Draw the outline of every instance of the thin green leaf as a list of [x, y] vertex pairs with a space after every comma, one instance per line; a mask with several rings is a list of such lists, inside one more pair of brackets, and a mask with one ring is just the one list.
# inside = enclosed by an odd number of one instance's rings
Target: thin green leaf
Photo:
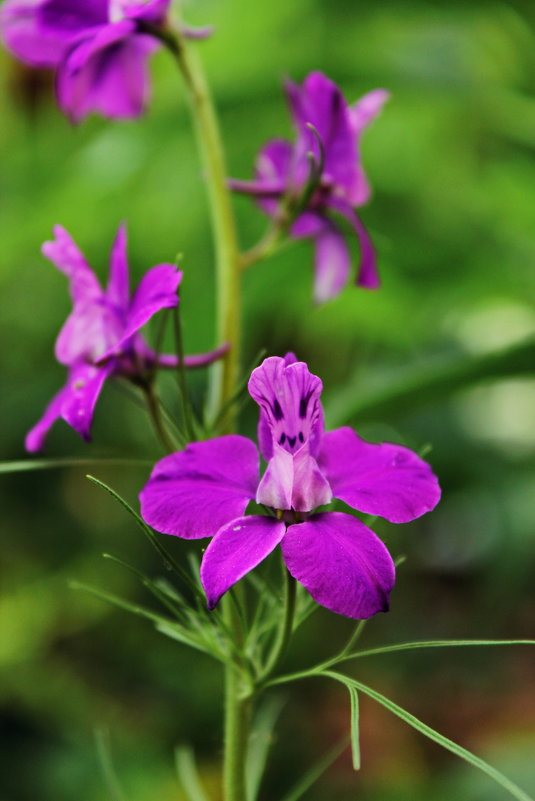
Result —
[[535, 640], [438, 640], [434, 641], [422, 641], [401, 643], [397, 644], [359, 651], [345, 655], [339, 661], [383, 654], [417, 649], [447, 647], [470, 647], [516, 645], [535, 645]]
[[179, 596], [175, 595], [171, 597], [153, 581], [141, 571], [120, 558], [104, 552], [103, 558], [111, 560], [125, 568], [138, 577], [143, 585], [182, 623], [184, 622], [184, 613], [188, 612], [189, 608]]
[[187, 746], [179, 746], [175, 751], [175, 761], [177, 773], [180, 783], [188, 801], [209, 801], [201, 784], [192, 749]]
[[104, 783], [109, 793], [110, 797], [113, 801], [126, 801], [126, 798], [119, 783], [112, 760], [109, 730], [106, 728], [97, 727], [94, 731], [97, 755]]
[[347, 686], [350, 697], [350, 704], [351, 712], [350, 716], [351, 732], [352, 762], [354, 770], [358, 771], [361, 765], [360, 750], [359, 714], [359, 704], [358, 695], [356, 689], [351, 686]]
[[339, 743], [322, 758], [315, 763], [282, 800], [283, 801], [298, 801], [305, 793], [337, 759], [347, 747], [350, 738], [346, 738]]
[[67, 458], [61, 458], [57, 459], [32, 459], [13, 461], [6, 461], [0, 462], [0, 474], [7, 474], [15, 472], [75, 467], [86, 468], [92, 466], [116, 466], [127, 467], [152, 466], [153, 462], [148, 460], [120, 458], [89, 458], [85, 459]]
[[348, 688], [352, 687], [367, 695], [405, 722], [436, 743], [481, 771], [491, 778], [519, 801], [535, 801], [513, 782], [496, 769], [482, 759], [438, 732], [392, 701], [373, 689], [352, 678], [330, 671], [324, 671], [321, 675], [331, 678], [343, 684]]
[[155, 628], [161, 633], [182, 644], [186, 645], [207, 655], [212, 657], [217, 660], [223, 662], [225, 661], [225, 655], [202, 642], [198, 638], [183, 627], [171, 621], [167, 623], [156, 623]]
[[398, 379], [386, 378], [380, 385], [362, 392], [362, 376], [358, 377], [358, 391], [354, 391], [356, 384], [350, 384], [342, 391], [339, 387], [326, 403], [326, 416], [330, 428], [346, 424], [354, 420], [389, 419], [409, 408], [413, 410], [418, 406], [436, 401], [442, 401], [460, 389], [485, 381], [489, 381], [517, 375], [531, 374], [535, 373], [535, 338], [531, 337], [516, 344], [495, 352], [471, 357], [464, 357], [455, 361], [425, 365], [403, 375]]
[[257, 801], [261, 782], [265, 769], [270, 748], [272, 744], [274, 728], [284, 703], [283, 699], [279, 696], [275, 696], [268, 699], [259, 709], [249, 738], [246, 759], [246, 795], [247, 801]]
[[144, 521], [140, 515], [114, 490], [108, 485], [91, 475], [85, 476], [92, 482], [106, 491], [125, 508], [138, 524], [153, 546], [157, 550], [164, 562], [166, 568], [174, 570], [193, 592], [204, 601], [204, 595], [200, 588], [184, 568], [179, 565], [163, 546], [152, 530]]
[[69, 588], [77, 590], [82, 590], [91, 594], [98, 598], [127, 611], [150, 620], [156, 623], [160, 623], [166, 625], [174, 625], [174, 621], [164, 617], [141, 605], [131, 603], [119, 597], [95, 587], [75, 581], [70, 581]]

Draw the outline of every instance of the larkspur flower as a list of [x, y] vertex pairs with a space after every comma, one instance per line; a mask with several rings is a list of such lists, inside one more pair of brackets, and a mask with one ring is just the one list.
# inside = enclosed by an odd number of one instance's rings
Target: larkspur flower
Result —
[[[298, 580], [318, 603], [335, 612], [359, 620], [388, 609], [390, 592], [395, 580], [394, 564], [384, 544], [367, 526], [350, 514], [332, 511], [313, 513], [316, 508], [329, 504], [333, 497], [366, 514], [381, 516], [394, 523], [408, 522], [433, 509], [440, 499], [440, 488], [430, 466], [407, 448], [392, 444], [371, 444], [361, 439], [347, 426], [325, 433], [320, 398], [323, 383], [290, 353], [285, 358], [269, 357], [252, 373], [248, 391], [260, 407], [258, 434], [260, 452], [268, 466], [259, 482], [259, 456], [254, 442], [240, 435], [229, 435], [197, 443], [158, 462], [140, 495], [142, 516], [156, 530], [188, 539], [213, 537], [202, 559], [201, 578], [211, 609], [228, 589], [263, 560], [280, 544], [284, 561], [291, 575]], [[243, 515], [251, 499], [273, 511], [273, 516]]]
[[[105, 381], [112, 377], [123, 377], [140, 384], [157, 367], [171, 368], [178, 366], [176, 357], [164, 354], [158, 355], [147, 344], [139, 332], [142, 326], [161, 309], [175, 307], [178, 303], [177, 290], [183, 274], [173, 264], [160, 264], [151, 268], [142, 278], [134, 294], [130, 297], [125, 227], [120, 225], [111, 253], [109, 282], [106, 289], [102, 288], [97, 278], [69, 234], [60, 225], [54, 228], [55, 239], [43, 245], [42, 252], [69, 280], [73, 309], [56, 340], [55, 353], [57, 360], [68, 368], [68, 382], [53, 398], [39, 421], [27, 434], [25, 444], [29, 452], [40, 451], [50, 428], [57, 419], [62, 418], [85, 439], [89, 440], [94, 408]], [[186, 367], [202, 367], [220, 357], [228, 348], [222, 347], [210, 353], [187, 357], [184, 361]]]
[[[148, 58], [160, 44], [147, 30], [164, 27], [171, 0], [7, 0], [0, 13], [0, 30], [7, 47], [18, 57], [33, 66], [57, 68], [57, 93], [59, 105], [73, 122], [78, 122], [90, 112], [98, 112], [106, 117], [117, 118], [138, 117], [143, 111], [149, 97]], [[183, 29], [183, 35], [198, 38], [209, 33]]]
[[[340, 89], [321, 72], [312, 72], [301, 86], [289, 81], [285, 87], [297, 136], [293, 144], [285, 140], [271, 140], [258, 154], [254, 181], [231, 180], [230, 185], [236, 191], [255, 196], [264, 212], [278, 220], [282, 202], [291, 198], [296, 204], [306, 191], [311, 171], [308, 153], [315, 154], [316, 162], [323, 165], [315, 188], [305, 207], [291, 226], [290, 235], [295, 238], [312, 238], [315, 246], [315, 270], [314, 297], [317, 302], [323, 302], [337, 295], [347, 283], [350, 272], [350, 253], [341, 230], [333, 218], [333, 214], [346, 218], [358, 237], [361, 253], [357, 284], [365, 288], [377, 288], [379, 284], [374, 248], [365, 228], [353, 209], [369, 200], [370, 189], [360, 161], [359, 148], [360, 138], [365, 128], [380, 111], [389, 93], [382, 89], [371, 91], [352, 106], [347, 104]], [[317, 139], [308, 125], [313, 125], [323, 148], [320, 154]]]

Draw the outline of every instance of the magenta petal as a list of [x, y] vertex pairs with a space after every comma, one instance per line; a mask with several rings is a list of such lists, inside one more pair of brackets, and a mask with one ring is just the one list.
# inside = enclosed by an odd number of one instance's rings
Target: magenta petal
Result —
[[16, 56], [32, 66], [41, 67], [55, 67], [62, 59], [67, 44], [64, 35], [42, 31], [38, 25], [37, 16], [37, 7], [42, 0], [7, 0], [0, 9], [0, 34], [8, 49]]
[[287, 140], [277, 139], [269, 142], [263, 147], [257, 157], [255, 167], [255, 172], [257, 180], [271, 184], [274, 186], [278, 185], [283, 189], [286, 187], [292, 164], [293, 152], [293, 147]]
[[90, 431], [94, 409], [104, 383], [113, 371], [113, 365], [98, 367], [85, 364], [73, 369], [69, 376], [68, 390], [61, 411], [61, 415], [65, 421], [87, 441], [90, 441]]
[[325, 217], [319, 213], [307, 211], [301, 214], [294, 223], [291, 228], [291, 236], [297, 238], [314, 237], [320, 235], [329, 224]]
[[354, 229], [358, 237], [361, 254], [360, 263], [356, 282], [358, 286], [369, 289], [375, 289], [380, 286], [380, 282], [376, 264], [376, 256], [372, 241], [363, 224], [348, 204], [338, 199], [330, 199], [329, 206], [337, 211], [345, 217], [350, 223]]
[[287, 84], [287, 91], [295, 122], [300, 134], [299, 150], [310, 150], [314, 141], [305, 125], [310, 122], [316, 129], [323, 143], [325, 160], [324, 167], [324, 175], [328, 175], [338, 186], [348, 189], [353, 185], [355, 168], [358, 160], [355, 138], [352, 130], [348, 106], [339, 88], [321, 72], [316, 71], [309, 74], [300, 88], [293, 84]]
[[96, 362], [102, 359], [104, 354], [115, 349], [115, 344], [121, 335], [124, 323], [121, 317], [111, 305], [103, 299], [85, 303], [81, 301], [75, 304], [73, 310], [62, 327], [55, 344], [55, 354], [58, 361], [68, 366], [84, 361]]
[[109, 21], [108, 12], [109, 0], [59, 0], [44, 0], [40, 5], [38, 16], [39, 22], [44, 29], [71, 36], [92, 28], [105, 24]]
[[75, 46], [59, 69], [57, 81], [57, 93], [60, 106], [73, 122], [77, 122], [91, 112], [97, 112], [109, 118], [131, 118], [141, 116], [149, 97], [149, 82], [146, 60], [158, 44], [149, 36], [135, 35], [135, 21], [124, 20], [105, 26], [94, 35], [87, 38]]
[[410, 450], [402, 446], [386, 443], [372, 444], [362, 440], [350, 427], [342, 427], [324, 435], [318, 461], [331, 486], [334, 496], [356, 509], [367, 514], [381, 516], [394, 523], [408, 522], [433, 509], [440, 499], [440, 488], [430, 466]]
[[64, 402], [70, 391], [67, 383], [53, 398], [47, 406], [42, 417], [38, 422], [27, 434], [25, 440], [25, 447], [28, 452], [33, 453], [41, 450], [48, 432], [56, 420], [61, 417], [61, 410]]
[[349, 111], [352, 130], [356, 139], [360, 136], [365, 127], [370, 124], [381, 111], [390, 94], [386, 89], [376, 89], [366, 94], [350, 107]]
[[207, 548], [202, 561], [200, 572], [201, 581], [206, 593], [209, 609], [213, 609], [223, 594], [232, 586], [267, 557], [281, 541], [284, 536], [286, 528], [284, 523], [273, 518], [257, 516], [248, 516], [234, 519], [219, 530]]
[[74, 241], [68, 233], [62, 226], [56, 225], [53, 230], [55, 239], [44, 243], [41, 250], [44, 256], [48, 259], [62, 272], [68, 277], [71, 296], [74, 303], [102, 298], [103, 293], [97, 278], [87, 263], [83, 255]]
[[[269, 419], [265, 411], [260, 410], [257, 432], [257, 436], [260, 452], [265, 460], [268, 461], [273, 457], [273, 439]], [[284, 367], [299, 361], [293, 352], [287, 352], [283, 358]], [[323, 414], [319, 426], [323, 431]]]
[[127, 243], [126, 226], [122, 223], [119, 227], [112, 249], [110, 260], [110, 274], [106, 294], [110, 302], [114, 304], [121, 310], [126, 310], [129, 304], [129, 277], [127, 253]]
[[223, 526], [235, 518], [242, 516], [249, 501], [255, 498], [259, 470], [257, 449], [252, 441], [239, 435], [229, 435], [206, 441], [189, 444], [185, 450], [166, 457], [157, 463], [148, 482], [140, 494], [141, 514], [146, 522], [160, 532], [190, 539], [212, 536]]
[[337, 227], [333, 223], [325, 226], [321, 232], [315, 239], [315, 265], [314, 300], [318, 303], [322, 303], [338, 295], [346, 284], [348, 280], [350, 269], [350, 255], [343, 236]]
[[150, 0], [147, 2], [137, 2], [131, 3], [126, 6], [125, 12], [128, 17], [150, 23], [156, 25], [163, 23], [172, 0]]
[[336, 613], [355, 619], [365, 619], [389, 609], [389, 595], [395, 581], [395, 568], [390, 554], [380, 539], [360, 521], [346, 514], [333, 512], [313, 516], [306, 522], [289, 527], [281, 545], [285, 562], [292, 576], [298, 580], [318, 603]]
[[[364, 130], [379, 113], [389, 96], [388, 90], [377, 89], [365, 95], [349, 109], [350, 121], [358, 151], [360, 137]], [[346, 197], [351, 206], [360, 206], [367, 202], [371, 193], [368, 181], [360, 161], [360, 154], [356, 171], [352, 185], [347, 189]]]
[[126, 324], [120, 336], [109, 349], [100, 356], [100, 360], [104, 360], [118, 351], [125, 342], [134, 334], [156, 313], [164, 308], [171, 308], [178, 304], [177, 290], [183, 274], [173, 264], [160, 264], [147, 271], [141, 280], [134, 294], [126, 319]]
[[[303, 444], [308, 442], [311, 455], [316, 454], [323, 427], [323, 418], [320, 397], [322, 389], [322, 381], [309, 371], [307, 365], [301, 361], [288, 364], [280, 357], [269, 357], [257, 368], [252, 373], [248, 385], [249, 394], [260, 405], [261, 413], [271, 429], [272, 441], [280, 445], [291, 453], [295, 453]], [[264, 458], [269, 459], [272, 451], [267, 446], [267, 438], [263, 429], [261, 445]]]

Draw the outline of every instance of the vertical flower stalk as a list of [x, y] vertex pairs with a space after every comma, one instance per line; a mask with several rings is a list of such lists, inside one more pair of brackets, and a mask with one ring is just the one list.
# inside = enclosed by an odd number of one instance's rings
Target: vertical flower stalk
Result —
[[[239, 255], [235, 222], [231, 202], [231, 195], [227, 185], [227, 172], [218, 121], [200, 59], [182, 35], [168, 32], [159, 35], [172, 52], [184, 78], [188, 91], [199, 149], [208, 193], [214, 241], [216, 265], [216, 333], [218, 341], [230, 343], [229, 350], [212, 372], [209, 400], [209, 412], [213, 420], [223, 404], [231, 398], [235, 390], [239, 361], [241, 313]], [[226, 432], [232, 431], [233, 415], [230, 409], [225, 415], [223, 427]]]
[[[219, 341], [229, 343], [230, 347], [219, 364], [212, 370], [208, 408], [209, 416], [214, 419], [224, 404], [232, 398], [237, 384], [240, 344], [241, 306], [239, 254], [235, 223], [227, 181], [224, 153], [218, 121], [200, 59], [182, 36], [167, 31], [159, 36], [172, 52], [179, 67], [187, 87], [208, 194], [216, 260], [216, 334]], [[249, 701], [241, 696], [241, 679], [239, 667], [230, 659], [225, 668], [224, 767], [224, 801], [245, 801], [245, 761], [250, 715]], [[229, 631], [233, 632], [235, 644], [239, 646], [241, 638], [241, 626], [231, 598], [227, 597], [224, 602], [224, 615]], [[227, 408], [221, 426], [224, 432], [232, 432], [234, 423], [232, 408]]]

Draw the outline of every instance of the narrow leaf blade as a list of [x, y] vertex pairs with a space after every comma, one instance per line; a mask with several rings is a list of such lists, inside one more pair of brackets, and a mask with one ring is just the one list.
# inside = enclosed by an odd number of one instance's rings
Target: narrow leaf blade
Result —
[[246, 760], [246, 795], [247, 801], [257, 801], [262, 777], [264, 773], [270, 748], [272, 744], [274, 728], [284, 703], [281, 696], [270, 698], [260, 707], [249, 739]]
[[188, 801], [209, 801], [201, 784], [192, 749], [187, 746], [179, 746], [175, 752], [175, 762], [179, 781]]
[[204, 601], [204, 596], [201, 590], [185, 569], [178, 564], [163, 546], [152, 530], [145, 522], [141, 516], [114, 490], [108, 485], [95, 477], [91, 475], [87, 475], [88, 480], [100, 487], [110, 494], [114, 499], [120, 503], [138, 524], [153, 546], [158, 552], [163, 560], [166, 567], [175, 571], [182, 579], [196, 596]]
[[347, 687], [350, 696], [351, 718], [350, 716], [351, 726], [351, 736], [352, 758], [353, 769], [356, 771], [360, 770], [361, 765], [360, 748], [359, 719], [359, 702], [357, 690], [351, 686]]
[[344, 738], [344, 740], [336, 745], [321, 759], [316, 762], [294, 786], [286, 796], [281, 801], [298, 801], [306, 792], [336, 760], [342, 753], [348, 745], [349, 738]]
[[324, 671], [321, 675], [335, 679], [347, 687], [351, 686], [373, 699], [402, 720], [436, 743], [481, 771], [491, 778], [519, 801], [533, 801], [535, 800], [503, 774], [482, 759], [438, 732], [392, 701], [373, 689], [352, 678], [330, 671]]

